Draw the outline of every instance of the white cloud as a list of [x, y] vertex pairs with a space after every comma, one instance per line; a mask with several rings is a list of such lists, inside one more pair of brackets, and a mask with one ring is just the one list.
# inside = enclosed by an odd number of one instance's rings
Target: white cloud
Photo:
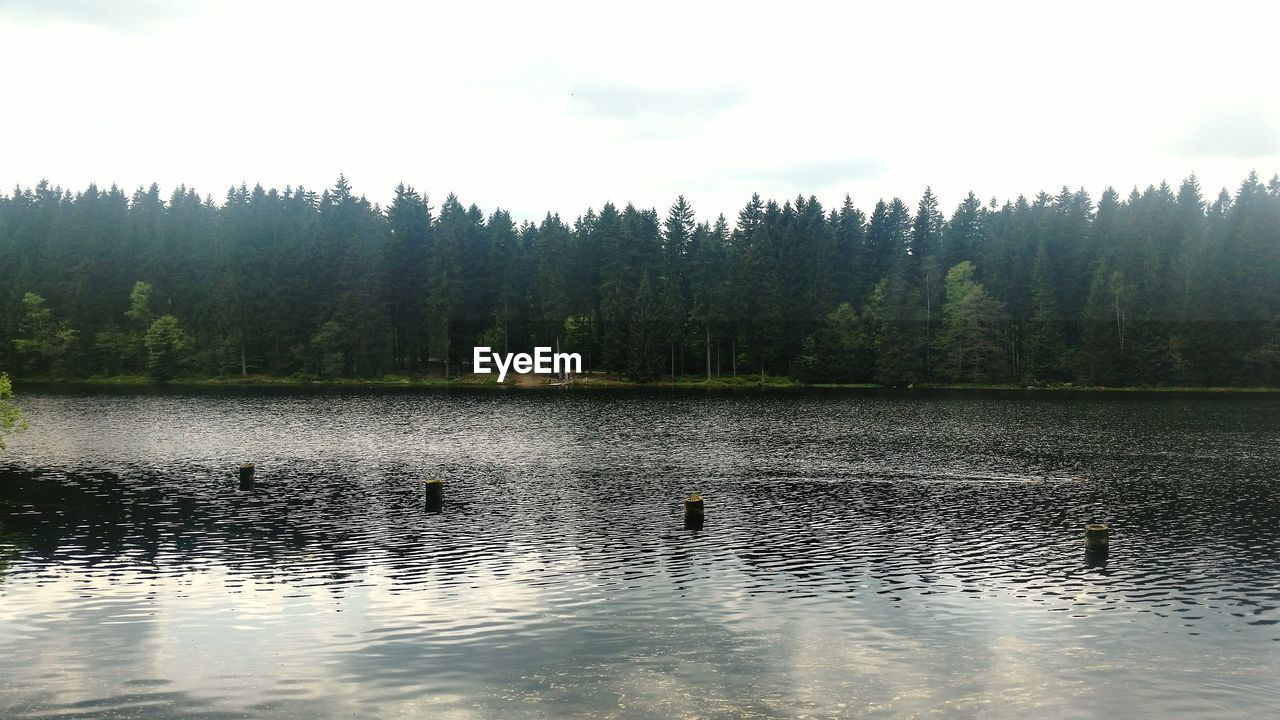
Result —
[[196, 6], [189, 0], [114, 0], [108, 3], [95, 0], [0, 0], [0, 13], [20, 21], [37, 24], [62, 22], [106, 28], [119, 31], [130, 31], [151, 29], [155, 24], [185, 14]]
[[1213, 108], [1190, 124], [1185, 133], [1174, 146], [1174, 150], [1193, 158], [1232, 158], [1249, 159], [1280, 154], [1280, 130], [1277, 126], [1275, 116], [1264, 107], [1256, 106]]
[[[1206, 190], [1238, 183], [1251, 168], [1267, 176], [1280, 168], [1275, 142], [1239, 142], [1229, 114], [1248, 108], [1248, 128], [1278, 125], [1280, 100], [1271, 96], [1269, 34], [1280, 12], [1268, 5], [1221, 5], [1212, 13], [1162, 4], [1039, 6], [1020, 4], [694, 4], [504, 3], [464, 4], [194, 1], [169, 11], [152, 2], [111, 3], [0, 1], [0, 42], [11, 61], [0, 119], [0, 188], [47, 178], [62, 185], [184, 183], [219, 197], [232, 184], [328, 186], [340, 171], [373, 200], [384, 201], [401, 179], [440, 199], [450, 191], [489, 210], [500, 205], [530, 219], [552, 209], [569, 218], [607, 199], [663, 208], [683, 192], [705, 218], [721, 211], [732, 217], [754, 190], [780, 198], [813, 192], [830, 206], [848, 192], [866, 209], [882, 196], [914, 198], [929, 184], [950, 207], [972, 189], [985, 199], [1081, 185], [1096, 193], [1110, 183], [1122, 188], [1198, 173]], [[1190, 132], [1235, 144], [1186, 145]]]

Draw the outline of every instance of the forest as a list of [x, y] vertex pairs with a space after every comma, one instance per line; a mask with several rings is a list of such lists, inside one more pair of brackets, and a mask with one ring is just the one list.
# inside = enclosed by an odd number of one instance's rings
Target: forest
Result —
[[487, 213], [450, 195], [437, 205], [410, 187], [400, 185], [385, 208], [355, 193], [343, 176], [327, 190], [233, 187], [220, 202], [181, 186], [165, 198], [156, 184], [132, 192], [91, 186], [76, 193], [45, 182], [0, 196], [0, 368], [19, 378], [148, 376], [155, 380], [268, 375], [301, 379], [452, 377], [467, 372], [473, 345], [511, 353], [541, 345], [581, 354], [588, 372], [617, 374], [637, 381], [786, 376], [803, 383], [948, 383], [1119, 386], [1274, 386], [1280, 383], [1280, 178], [1264, 183], [1253, 173], [1235, 190], [1206, 198], [1193, 175], [1175, 188], [1164, 183], [1121, 195], [1109, 188], [1095, 199], [1081, 189], [985, 203], [971, 192], [948, 216], [928, 188], [918, 202], [879, 200], [867, 214], [847, 196], [839, 207], [825, 208], [812, 196], [778, 202], [753, 196], [733, 218], [700, 219], [682, 196], [664, 212], [608, 203], [570, 220], [550, 212], [539, 222], [518, 222], [502, 209]]

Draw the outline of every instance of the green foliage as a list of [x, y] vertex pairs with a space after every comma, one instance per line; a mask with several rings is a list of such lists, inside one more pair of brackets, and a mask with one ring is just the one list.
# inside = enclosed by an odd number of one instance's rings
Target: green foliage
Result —
[[583, 369], [589, 371], [597, 331], [594, 315], [584, 315], [580, 316], [571, 316], [565, 319], [563, 330], [565, 341], [561, 349], [565, 352], [578, 352], [583, 358], [584, 362]]
[[817, 333], [806, 338], [796, 369], [797, 379], [812, 383], [864, 383], [870, 381], [871, 350], [867, 324], [847, 301], [828, 314], [823, 325]]
[[875, 358], [872, 378], [875, 382], [893, 386], [909, 385], [922, 380], [924, 376], [924, 362], [920, 350], [923, 340], [923, 304], [919, 300], [918, 290], [900, 271], [881, 280], [872, 291], [864, 312], [871, 329], [871, 341]]
[[1280, 316], [1277, 316], [1267, 327], [1263, 342], [1256, 348], [1246, 355], [1246, 360], [1253, 366], [1257, 377], [1261, 378], [1262, 384], [1267, 385], [1280, 385]]
[[947, 271], [945, 282], [945, 303], [942, 308], [944, 328], [941, 343], [945, 353], [947, 372], [952, 380], [963, 383], [982, 382], [994, 382], [1005, 376], [1002, 360], [1001, 332], [1006, 322], [1005, 311], [1001, 304], [991, 296], [982, 285], [974, 280], [974, 265], [966, 260]]
[[124, 375], [127, 369], [132, 368], [140, 354], [144, 351], [142, 336], [122, 331], [113, 326], [97, 332], [95, 336], [95, 348], [99, 354], [99, 363], [102, 368], [115, 375]]
[[19, 409], [12, 401], [13, 395], [11, 381], [7, 374], [0, 372], [0, 451], [6, 448], [4, 436], [17, 432], [21, 432], [27, 428], [27, 424]]
[[62, 375], [66, 369], [66, 359], [76, 340], [77, 334], [66, 321], [55, 320], [51, 309], [46, 307], [44, 298], [34, 293], [26, 292], [22, 301], [24, 313], [18, 326], [19, 338], [14, 341], [14, 345], [19, 354], [27, 357], [30, 367], [37, 372], [48, 372], [55, 375]]
[[190, 340], [180, 326], [178, 319], [172, 315], [163, 315], [152, 322], [146, 334], [144, 342], [147, 353], [147, 368], [149, 376], [154, 380], [162, 382], [172, 379], [188, 360], [191, 347]]
[[1033, 271], [1031, 292], [1032, 302], [1025, 343], [1026, 355], [1026, 376], [1022, 382], [1060, 382], [1071, 378], [1072, 360], [1066, 344], [1065, 336], [1055, 288], [1049, 275], [1049, 263], [1045, 245], [1042, 244], [1037, 254]]
[[653, 380], [661, 374], [664, 356], [665, 336], [661, 306], [647, 274], [641, 279], [632, 308], [627, 373], [631, 379], [642, 382]]
[[[929, 189], [918, 203], [887, 197], [864, 214], [849, 197], [829, 211], [811, 196], [777, 202], [752, 196], [734, 218], [700, 222], [688, 200], [679, 196], [666, 212], [609, 203], [567, 221], [550, 212], [539, 222], [520, 222], [501, 209], [487, 215], [450, 194], [437, 210], [414, 188], [400, 185], [384, 209], [359, 196], [342, 176], [327, 190], [232, 187], [216, 202], [182, 186], [165, 199], [154, 185], [129, 194], [116, 187], [69, 192], [44, 182], [0, 199], [0, 363], [29, 376], [170, 375], [353, 378], [455, 374], [476, 343], [521, 353], [541, 344], [581, 353], [589, 369], [649, 378], [783, 375], [815, 382], [943, 382], [1260, 385], [1277, 383], [1275, 323], [1280, 316], [1280, 180], [1265, 184], [1252, 174], [1236, 190], [1203, 197], [1194, 176], [1175, 187], [1162, 184], [1120, 195], [1110, 188], [1096, 200], [1068, 188], [998, 204], [967, 195], [949, 215]], [[948, 285], [947, 271], [967, 263], [972, 269]], [[154, 324], [166, 315], [181, 319], [181, 327]]]
[[336, 322], [330, 321], [325, 323], [312, 335], [310, 342], [314, 357], [313, 368], [315, 373], [320, 376], [329, 378], [341, 376], [345, 371], [346, 361], [344, 334], [342, 327]]
[[1131, 379], [1123, 376], [1126, 351], [1125, 340], [1130, 318], [1130, 290], [1121, 271], [1109, 269], [1105, 263], [1095, 269], [1081, 323], [1082, 341], [1079, 355], [1080, 377], [1086, 384], [1103, 385], [1122, 384]]
[[148, 283], [141, 281], [136, 281], [130, 295], [130, 309], [124, 314], [139, 327], [145, 329], [149, 329], [153, 320], [151, 309], [152, 286]]
[[477, 345], [489, 347], [501, 352], [508, 352], [508, 339], [506, 327], [501, 316], [496, 314], [493, 321], [478, 338]]

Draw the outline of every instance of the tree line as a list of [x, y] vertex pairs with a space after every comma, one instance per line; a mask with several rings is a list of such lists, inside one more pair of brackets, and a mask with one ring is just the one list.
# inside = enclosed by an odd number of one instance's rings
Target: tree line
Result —
[[91, 186], [76, 194], [45, 182], [0, 197], [0, 366], [24, 377], [151, 374], [154, 378], [262, 374], [321, 378], [459, 374], [477, 344], [512, 353], [541, 345], [581, 354], [588, 370], [621, 373], [642, 382], [668, 376], [784, 375], [808, 382], [1148, 385], [1276, 385], [1280, 380], [1280, 178], [1264, 184], [1252, 173], [1238, 188], [1207, 201], [1193, 175], [1175, 189], [1164, 183], [1122, 196], [1109, 188], [1095, 201], [1083, 189], [984, 203], [971, 193], [947, 216], [929, 188], [913, 206], [899, 198], [878, 201], [868, 215], [846, 197], [840, 207], [824, 208], [812, 195], [779, 203], [753, 196], [733, 219], [700, 220], [682, 196], [665, 212], [607, 203], [570, 221], [550, 212], [539, 222], [517, 222], [503, 209], [487, 214], [449, 194], [438, 207], [412, 188], [401, 184], [385, 209], [356, 194], [344, 177], [324, 191], [233, 187], [220, 203], [180, 186], [165, 200], [156, 184], [133, 193]]

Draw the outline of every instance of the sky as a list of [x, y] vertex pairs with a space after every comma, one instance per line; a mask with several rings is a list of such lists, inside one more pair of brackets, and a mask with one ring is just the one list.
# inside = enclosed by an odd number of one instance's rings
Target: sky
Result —
[[1120, 190], [1197, 175], [1207, 196], [1238, 185], [1251, 169], [1268, 179], [1280, 169], [1280, 100], [1273, 47], [1280, 9], [1275, 3], [1050, 3], [452, 2], [448, 3], [202, 0], [0, 0], [0, 50], [6, 69], [0, 103], [0, 189], [44, 180], [78, 191], [91, 182], [131, 189], [157, 181], [165, 194], [181, 183], [219, 199], [233, 185], [330, 187], [340, 172], [373, 202], [386, 203], [397, 183], [411, 184], [438, 205], [449, 192], [488, 211], [500, 206], [521, 219], [539, 219], [549, 210], [570, 218], [607, 201], [664, 209], [683, 193], [701, 218], [733, 217], [755, 191], [778, 200], [814, 194], [829, 208], [849, 194], [864, 209], [895, 195], [914, 203], [929, 185], [948, 212], [971, 190], [985, 200], [1082, 186], [1096, 196], [1109, 184]]

